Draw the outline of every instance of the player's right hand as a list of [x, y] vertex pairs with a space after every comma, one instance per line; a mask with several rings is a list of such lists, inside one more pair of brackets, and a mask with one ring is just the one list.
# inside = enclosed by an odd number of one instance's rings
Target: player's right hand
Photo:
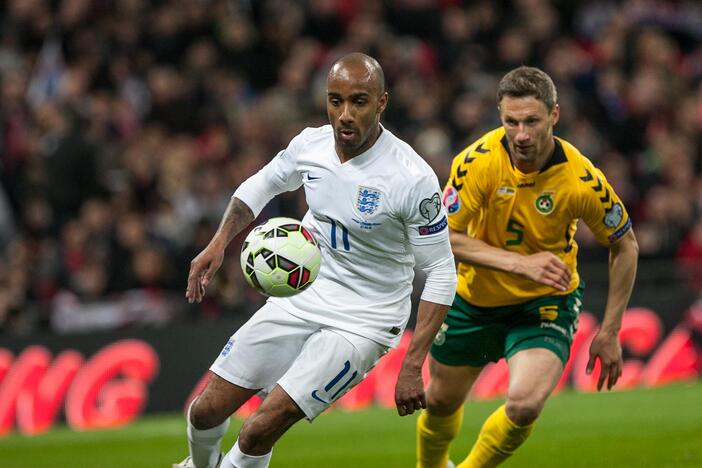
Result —
[[524, 256], [521, 262], [519, 273], [523, 276], [531, 280], [554, 288], [561, 291], [565, 291], [569, 288], [571, 277], [571, 273], [566, 264], [557, 256], [550, 252], [540, 252], [535, 254]]
[[198, 255], [191, 261], [190, 269], [187, 282], [186, 297], [189, 303], [195, 302], [200, 303], [205, 294], [206, 287], [222, 264], [224, 256], [224, 250], [219, 248], [212, 244], [210, 244]]

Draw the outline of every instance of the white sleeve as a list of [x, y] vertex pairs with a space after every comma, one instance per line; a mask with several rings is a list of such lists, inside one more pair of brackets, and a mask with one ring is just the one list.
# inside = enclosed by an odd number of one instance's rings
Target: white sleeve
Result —
[[433, 244], [411, 245], [417, 267], [426, 273], [427, 276], [421, 299], [435, 303], [449, 305], [453, 302], [457, 284], [457, 279], [455, 265], [450, 243], [447, 235], [445, 241]]
[[255, 218], [273, 197], [283, 192], [297, 190], [302, 184], [302, 175], [297, 169], [297, 155], [301, 137], [299, 135], [293, 139], [285, 150], [281, 151], [265, 166], [255, 174], [243, 182], [232, 195], [245, 203], [252, 211]]

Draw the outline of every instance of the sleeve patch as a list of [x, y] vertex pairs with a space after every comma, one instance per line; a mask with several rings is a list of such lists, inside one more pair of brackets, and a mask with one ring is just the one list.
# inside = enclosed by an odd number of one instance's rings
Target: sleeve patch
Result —
[[444, 191], [443, 198], [443, 203], [447, 210], [449, 214], [454, 214], [460, 210], [461, 204], [460, 197], [455, 187], [448, 185]]
[[439, 232], [445, 229], [448, 224], [448, 220], [446, 216], [443, 216], [441, 220], [436, 223], [430, 225], [422, 226], [418, 226], [419, 235], [422, 236], [431, 235]]
[[629, 218], [625, 224], [618, 230], [612, 234], [608, 237], [609, 242], [612, 243], [618, 240], [619, 239], [629, 231], [632, 225], [632, 222], [630, 218]]
[[605, 211], [605, 215], [602, 220], [604, 225], [612, 229], [616, 228], [621, 223], [623, 216], [623, 206], [619, 203], [614, 203], [610, 209]]
[[441, 211], [441, 203], [439, 193], [435, 193], [431, 198], [427, 198], [422, 200], [419, 205], [419, 210], [422, 216], [430, 223], [435, 220]]

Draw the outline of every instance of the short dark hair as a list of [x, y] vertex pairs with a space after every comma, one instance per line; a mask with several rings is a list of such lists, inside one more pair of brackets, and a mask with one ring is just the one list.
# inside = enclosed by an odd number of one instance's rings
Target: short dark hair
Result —
[[507, 73], [500, 81], [497, 92], [497, 100], [499, 104], [504, 96], [517, 97], [524, 97], [531, 96], [543, 102], [549, 111], [552, 111], [557, 102], [557, 90], [550, 76], [540, 69], [535, 67], [521, 66]]

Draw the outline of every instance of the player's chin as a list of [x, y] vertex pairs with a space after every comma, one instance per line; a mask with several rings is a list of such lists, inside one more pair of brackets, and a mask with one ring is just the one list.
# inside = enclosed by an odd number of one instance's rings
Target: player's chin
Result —
[[517, 151], [516, 155], [518, 160], [519, 160], [525, 163], [533, 163], [535, 159], [535, 158], [532, 152], [525, 152]]
[[359, 149], [361, 145], [356, 141], [356, 139], [351, 140], [337, 139], [337, 143], [339, 147], [349, 152], [354, 152]]

